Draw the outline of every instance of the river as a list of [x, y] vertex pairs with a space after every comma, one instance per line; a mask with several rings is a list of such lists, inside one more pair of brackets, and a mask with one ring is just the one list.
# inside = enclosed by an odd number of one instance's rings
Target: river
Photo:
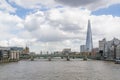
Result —
[[67, 61], [63, 59], [64, 60], [58, 59], [54, 59], [51, 61], [50, 61], [43, 59], [37, 59], [34, 61], [28, 61], [30, 60], [16, 62], [3, 64], [0, 64], [0, 80], [120, 80], [120, 65], [118, 64], [114, 64], [113, 62], [103, 61], [92, 60], [84, 61], [80, 59], [72, 59], [71, 61]]

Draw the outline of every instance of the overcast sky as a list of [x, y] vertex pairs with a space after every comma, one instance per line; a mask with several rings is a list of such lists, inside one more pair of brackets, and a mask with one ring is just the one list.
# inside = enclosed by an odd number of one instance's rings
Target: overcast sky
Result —
[[120, 0], [0, 0], [0, 46], [21, 46], [25, 48], [26, 44], [30, 47], [30, 51], [34, 51], [38, 53], [41, 51], [60, 51], [64, 48], [71, 48], [73, 52], [74, 51], [79, 51], [80, 47], [80, 45], [85, 44], [87, 25], [88, 19], [92, 20], [91, 21], [91, 26], [92, 30], [94, 47], [98, 47], [98, 41], [104, 38], [108, 40], [110, 40], [115, 37], [119, 39], [120, 39]]

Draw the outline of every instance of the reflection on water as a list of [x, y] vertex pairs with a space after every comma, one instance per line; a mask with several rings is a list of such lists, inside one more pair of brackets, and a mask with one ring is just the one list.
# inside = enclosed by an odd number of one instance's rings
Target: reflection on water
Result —
[[52, 60], [54, 61], [49, 61], [45, 60], [41, 59], [43, 60], [27, 61], [21, 61], [17, 63], [1, 64], [0, 65], [0, 80], [120, 80], [120, 65], [118, 64], [114, 64], [113, 62], [97, 61], [91, 60], [87, 61], [83, 61], [79, 59], [68, 61], [57, 59]]

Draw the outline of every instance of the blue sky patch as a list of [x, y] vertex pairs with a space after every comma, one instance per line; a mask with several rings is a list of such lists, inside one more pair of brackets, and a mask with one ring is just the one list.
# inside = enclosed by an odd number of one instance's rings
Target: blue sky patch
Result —
[[27, 17], [25, 16], [31, 13], [35, 12], [35, 10], [46, 11], [51, 9], [41, 4], [37, 4], [40, 5], [40, 8], [36, 9], [30, 9], [24, 8], [14, 3], [12, 3], [7, 0], [7, 1], [12, 7], [16, 8], [16, 12], [15, 13], [11, 13], [11, 14], [16, 15], [22, 18], [23, 18]]
[[92, 15], [109, 15], [116, 16], [120, 16], [120, 4], [114, 4], [116, 5], [112, 5], [107, 8], [100, 9], [92, 12]]
[[16, 15], [22, 18], [25, 18], [26, 15], [33, 11], [33, 9], [26, 9], [22, 7], [17, 5], [18, 4], [12, 3], [7, 0], [7, 1], [12, 7], [16, 8], [16, 12], [14, 13], [10, 13]]

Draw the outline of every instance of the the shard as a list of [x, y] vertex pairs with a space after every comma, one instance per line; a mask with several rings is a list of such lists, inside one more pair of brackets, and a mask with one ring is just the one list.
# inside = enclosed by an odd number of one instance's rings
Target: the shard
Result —
[[86, 50], [87, 52], [91, 52], [93, 48], [93, 44], [92, 37], [91, 24], [89, 19], [88, 21], [88, 26], [87, 30], [86, 43]]

